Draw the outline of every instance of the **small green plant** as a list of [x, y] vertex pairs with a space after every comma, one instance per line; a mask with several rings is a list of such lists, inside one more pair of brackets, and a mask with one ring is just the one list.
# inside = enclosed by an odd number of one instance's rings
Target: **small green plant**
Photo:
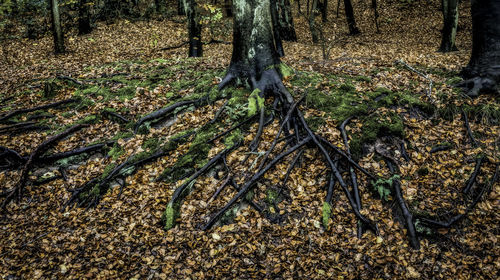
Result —
[[372, 183], [373, 187], [374, 187], [375, 191], [377, 191], [380, 196], [380, 198], [386, 201], [388, 200], [388, 196], [390, 195], [391, 191], [388, 187], [393, 185], [393, 181], [395, 180], [399, 180], [400, 176], [396, 174], [387, 179], [379, 179], [374, 183]]

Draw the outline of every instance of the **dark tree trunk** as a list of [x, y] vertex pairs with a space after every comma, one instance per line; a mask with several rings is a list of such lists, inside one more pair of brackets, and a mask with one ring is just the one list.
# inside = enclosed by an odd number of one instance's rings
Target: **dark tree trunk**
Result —
[[155, 4], [156, 12], [160, 15], [165, 15], [166, 11], [166, 4], [165, 0], [155, 0]]
[[319, 42], [320, 33], [319, 26], [318, 27], [316, 21], [316, 17], [318, 14], [318, 0], [313, 0], [311, 9], [310, 10], [308, 21], [309, 21], [309, 27], [311, 34], [312, 38], [312, 42], [316, 44], [317, 43]]
[[186, 15], [185, 10], [184, 3], [185, 5], [184, 1], [186, 0], [177, 0], [178, 7], [177, 11], [178, 9], [178, 15]]
[[56, 54], [64, 53], [65, 51], [64, 40], [60, 18], [59, 8], [57, 0], [49, 0], [50, 8], [51, 11], [52, 27], [54, 43], [54, 49]]
[[224, 3], [224, 9], [226, 17], [231, 17], [233, 16], [232, 9], [232, 0], [225, 0]]
[[449, 52], [458, 50], [455, 45], [455, 39], [457, 30], [458, 18], [458, 0], [442, 0], [443, 25], [442, 38], [441, 45], [439, 49], [440, 52]]
[[327, 14], [328, 8], [328, 0], [324, 0], [321, 2], [321, 6], [322, 20], [323, 22], [327, 22], [327, 16], [328, 12]]
[[354, 13], [352, 5], [351, 0], [344, 0], [345, 12], [349, 30], [349, 34], [351, 35], [355, 35], [360, 33], [360, 31], [357, 27], [354, 15]]
[[288, 41], [297, 41], [297, 38], [294, 25], [292, 13], [292, 9], [290, 4], [290, 0], [277, 0], [279, 25], [279, 33], [282, 39]]
[[271, 16], [273, 28], [275, 46], [278, 53], [280, 57], [284, 57], [284, 52], [280, 31], [280, 26], [278, 14], [278, 8], [277, 1], [275, 0], [270, 0]]
[[378, 19], [379, 16], [377, 6], [377, 0], [372, 0], [372, 6], [371, 4], [374, 14], [374, 20], [376, 28], [376, 31], [379, 32], [379, 28]]
[[202, 57], [202, 46], [201, 35], [202, 27], [200, 21], [198, 17], [198, 11], [197, 4], [195, 0], [183, 0], [184, 2], [185, 13], [187, 16], [188, 25], [189, 41], [189, 50], [188, 57]]
[[279, 56], [275, 46], [273, 33], [270, 0], [233, 0], [233, 17], [234, 21], [233, 34], [233, 49], [231, 61], [226, 75], [219, 85], [221, 89], [228, 85], [244, 86], [254, 89], [259, 89], [263, 92], [276, 92], [285, 90], [281, 80], [281, 76], [277, 67], [280, 63]]
[[468, 87], [468, 95], [475, 96], [481, 93], [488, 93], [490, 92], [499, 94], [500, 76], [500, 0], [473, 0], [471, 9], [472, 19], [473, 44], [471, 56], [469, 63], [462, 72], [463, 77], [467, 80], [462, 85]]
[[92, 30], [92, 26], [90, 8], [91, 2], [88, 0], [80, 0], [79, 5], [78, 29], [80, 35], [87, 34], [91, 32]]

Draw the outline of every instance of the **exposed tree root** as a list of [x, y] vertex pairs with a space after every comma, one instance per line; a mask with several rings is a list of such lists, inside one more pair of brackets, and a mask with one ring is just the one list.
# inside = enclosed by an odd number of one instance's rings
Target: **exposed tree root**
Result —
[[2, 208], [5, 209], [8, 203], [16, 196], [18, 200], [22, 197], [25, 185], [28, 178], [29, 173], [35, 161], [51, 147], [61, 140], [70, 135], [87, 126], [87, 125], [80, 124], [69, 128], [59, 134], [52, 137], [45, 141], [36, 148], [31, 154], [29, 158], [26, 162], [24, 166], [20, 177], [16, 185], [12, 191], [6, 197], [2, 204]]
[[79, 101], [79, 99], [66, 99], [68, 100], [64, 100], [49, 104], [38, 106], [33, 108], [21, 109], [9, 112], [1, 116], [0, 117], [0, 122], [4, 122], [9, 119], [20, 114], [37, 111], [38, 110], [43, 110], [56, 107], [67, 104], [72, 103]]
[[138, 133], [137, 132], [140, 126], [146, 122], [164, 117], [168, 114], [174, 111], [175, 109], [191, 105], [199, 102], [203, 100], [201, 99], [197, 99], [193, 100], [186, 100], [178, 102], [174, 104], [161, 109], [147, 115], [141, 118], [136, 124], [134, 129], [134, 133]]
[[477, 147], [478, 145], [478, 144], [474, 137], [471, 129], [469, 123], [467, 115], [462, 108], [462, 113], [464, 120], [464, 124], [466, 128], [467, 134], [470, 140], [473, 147]]
[[485, 158], [484, 156], [481, 156], [476, 159], [476, 164], [473, 172], [471, 175], [471, 176], [467, 182], [466, 186], [463, 190], [463, 193], [468, 194], [470, 194], [471, 190], [475, 183], [479, 172], [480, 172], [481, 166]]
[[417, 219], [427, 226], [435, 228], [449, 228], [453, 225], [461, 220], [467, 216], [481, 200], [488, 191], [492, 189], [493, 185], [498, 181], [499, 175], [499, 164], [497, 164], [496, 169], [494, 174], [490, 180], [488, 186], [483, 185], [479, 186], [479, 190], [472, 201], [461, 214], [458, 214], [444, 221], [436, 219], [432, 219], [428, 217], [421, 216], [417, 216]]

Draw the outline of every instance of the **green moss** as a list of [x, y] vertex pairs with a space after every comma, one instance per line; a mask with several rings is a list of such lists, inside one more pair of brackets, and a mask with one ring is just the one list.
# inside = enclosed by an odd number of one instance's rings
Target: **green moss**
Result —
[[231, 132], [228, 136], [225, 137], [224, 142], [226, 148], [229, 148], [233, 146], [239, 142], [243, 140], [243, 136], [240, 129], [235, 129], [235, 130]]
[[108, 156], [112, 158], [112, 160], [116, 160], [117, 159], [126, 152], [124, 150], [118, 143], [115, 143], [110, 151], [108, 152]]
[[172, 203], [169, 203], [164, 213], [163, 214], [162, 219], [165, 226], [164, 227], [165, 230], [169, 230], [174, 227], [175, 223], [175, 217], [177, 216], [174, 210]]
[[101, 173], [101, 178], [103, 179], [107, 177], [116, 167], [117, 166], [116, 163], [110, 163], [112, 164], [108, 164], [104, 169], [102, 175]]
[[366, 76], [360, 75], [359, 76], [355, 76], [354, 79], [354, 80], [362, 82], [371, 82], [371, 78]]
[[320, 128], [322, 126], [326, 124], [325, 118], [323, 117], [319, 117], [314, 116], [306, 118], [306, 121], [308, 125], [312, 130], [316, 130]]
[[339, 90], [345, 92], [355, 92], [356, 90], [354, 85], [350, 83], [346, 83], [344, 84], [343, 84], [339, 86]]
[[280, 63], [278, 67], [279, 71], [283, 78], [286, 78], [292, 76], [294, 73], [294, 69], [289, 66], [282, 62], [283, 63]]
[[324, 202], [323, 204], [322, 211], [322, 223], [325, 229], [328, 229], [328, 223], [331, 216], [332, 211], [332, 207], [331, 206], [328, 202]]
[[136, 92], [136, 87], [132, 86], [128, 86], [121, 88], [114, 94], [119, 97], [120, 101], [128, 100], [133, 98], [135, 96]]
[[259, 89], [255, 89], [250, 95], [248, 99], [248, 105], [247, 114], [249, 117], [255, 115], [261, 108], [265, 108], [264, 107], [265, 98], [262, 95], [260, 90]]
[[268, 204], [274, 204], [278, 199], [278, 192], [272, 189], [268, 189], [267, 191], [266, 200]]
[[133, 132], [129, 131], [121, 131], [119, 132], [110, 139], [113, 141], [115, 141], [121, 139], [126, 139], [130, 138], [134, 136]]
[[82, 124], [94, 124], [100, 121], [101, 117], [96, 115], [89, 115], [84, 118], [80, 120], [79, 120], [75, 123]]

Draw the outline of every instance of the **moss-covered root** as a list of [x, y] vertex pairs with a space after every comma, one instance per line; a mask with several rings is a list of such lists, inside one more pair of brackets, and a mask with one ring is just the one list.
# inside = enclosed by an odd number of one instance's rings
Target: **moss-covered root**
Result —
[[328, 226], [329, 220], [331, 216], [332, 211], [332, 207], [331, 207], [330, 203], [326, 202], [323, 203], [322, 212], [322, 224], [325, 229], [328, 229]]

